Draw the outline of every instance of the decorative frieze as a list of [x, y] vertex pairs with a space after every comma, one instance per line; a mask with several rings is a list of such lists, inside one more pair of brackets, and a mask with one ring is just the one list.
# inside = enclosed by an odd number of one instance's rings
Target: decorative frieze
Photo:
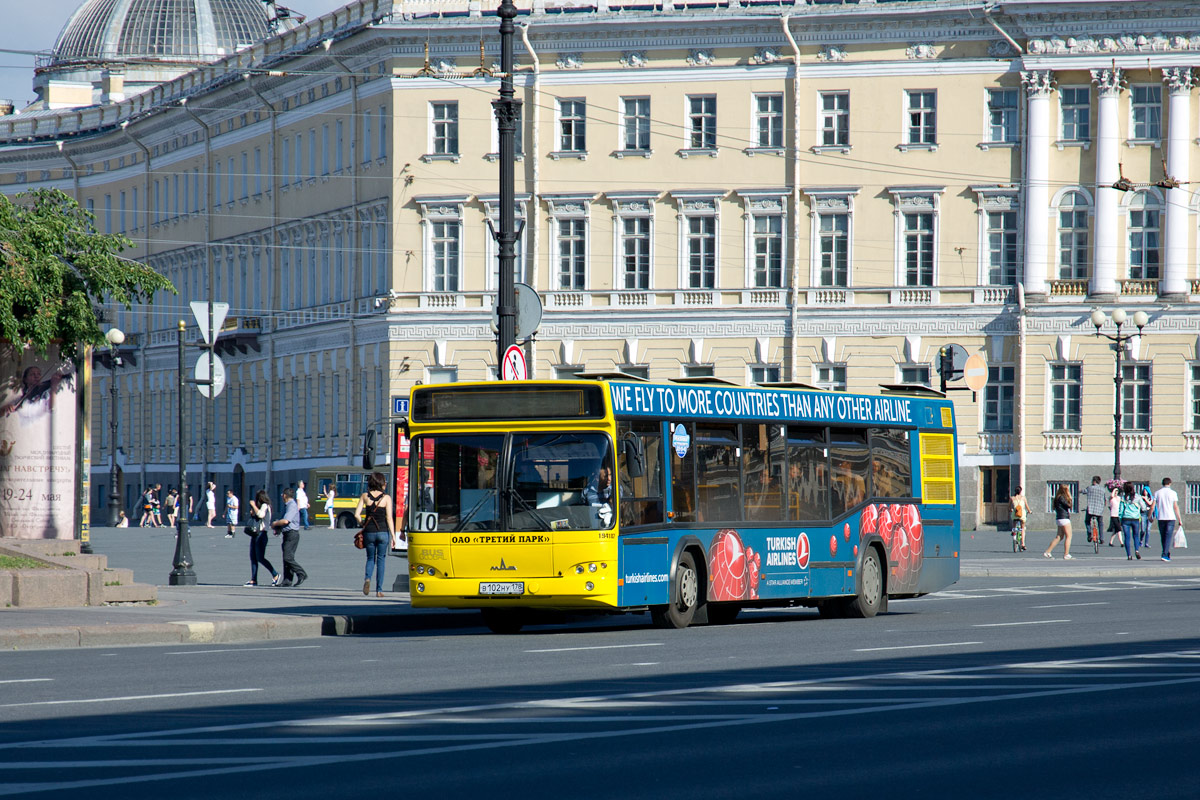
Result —
[[781, 56], [778, 48], [772, 47], [759, 47], [749, 61], [753, 64], [762, 65], [775, 63], [779, 61]]
[[646, 66], [648, 62], [646, 51], [642, 50], [624, 51], [619, 63], [624, 67], [629, 68], [642, 68]]
[[934, 45], [930, 43], [917, 43], [910, 46], [906, 49], [906, 57], [910, 60], [929, 60], [937, 57], [937, 51]]
[[825, 62], [841, 62], [846, 60], [847, 56], [847, 52], [844, 46], [840, 45], [823, 45], [820, 49], [817, 55], [817, 60]]
[[691, 66], [709, 66], [715, 63], [715, 56], [714, 51], [707, 49], [695, 49], [690, 50], [686, 62]]
[[565, 70], [574, 69], [581, 69], [583, 65], [583, 58], [582, 53], [575, 52], [569, 53], [560, 53], [555, 63], [557, 68]]
[[1101, 53], [1143, 53], [1200, 51], [1200, 34], [1168, 36], [1157, 32], [1157, 34], [1124, 34], [1116, 36], [1070, 36], [1064, 37], [1056, 35], [1051, 37], [1030, 39], [1026, 45], [1030, 55], [1071, 55]]

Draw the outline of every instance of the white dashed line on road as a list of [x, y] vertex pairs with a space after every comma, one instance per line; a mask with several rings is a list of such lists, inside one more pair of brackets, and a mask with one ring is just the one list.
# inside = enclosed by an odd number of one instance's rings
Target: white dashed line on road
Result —
[[636, 644], [608, 645], [602, 646], [587, 646], [560, 648], [526, 650], [525, 653], [548, 653], [578, 651], [583, 651], [645, 647], [663, 646], [664, 643], [638, 643]]
[[940, 643], [934, 644], [912, 645], [880, 647], [868, 648], [858, 648], [854, 652], [870, 652], [899, 650], [918, 649], [951, 647], [982, 644], [982, 642], [976, 641], [968, 641], [966, 642]]
[[1066, 623], [1072, 622], [1071, 620], [1063, 619], [1057, 619], [1055, 620], [1038, 620], [1014, 622], [977, 624], [972, 626], [978, 628], [1002, 627], [1045, 624]]

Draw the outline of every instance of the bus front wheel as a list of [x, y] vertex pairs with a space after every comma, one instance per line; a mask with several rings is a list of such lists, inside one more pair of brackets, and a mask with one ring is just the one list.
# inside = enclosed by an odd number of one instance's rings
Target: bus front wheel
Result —
[[524, 624], [524, 620], [519, 611], [508, 609], [502, 609], [491, 608], [481, 610], [485, 625], [495, 634], [508, 635], [519, 633]]
[[699, 576], [692, 554], [685, 552], [680, 557], [676, 567], [674, 580], [670, 588], [670, 601], [667, 605], [656, 607], [651, 610], [652, 621], [656, 627], [681, 629], [689, 626], [693, 620], [700, 598], [700, 585]]

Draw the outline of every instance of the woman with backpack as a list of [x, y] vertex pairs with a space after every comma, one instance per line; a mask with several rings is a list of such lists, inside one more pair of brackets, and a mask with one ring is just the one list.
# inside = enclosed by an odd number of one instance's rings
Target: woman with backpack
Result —
[[1124, 544], [1127, 554], [1127, 560], [1142, 559], [1137, 545], [1138, 539], [1138, 533], [1141, 523], [1142, 511], [1138, 504], [1134, 485], [1130, 482], [1125, 482], [1122, 487], [1118, 507], [1118, 514], [1123, 532]]

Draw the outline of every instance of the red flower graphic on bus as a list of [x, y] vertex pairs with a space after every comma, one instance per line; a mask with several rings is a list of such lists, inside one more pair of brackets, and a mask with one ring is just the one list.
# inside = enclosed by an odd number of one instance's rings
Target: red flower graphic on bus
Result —
[[876, 532], [882, 539], [888, 555], [890, 577], [888, 590], [899, 594], [917, 591], [923, 561], [924, 544], [922, 523], [919, 508], [913, 504], [881, 504], [864, 508], [860, 523], [860, 538]]
[[761, 568], [761, 556], [752, 549], [745, 547], [737, 531], [732, 529], [722, 529], [714, 536], [709, 549], [709, 567], [710, 581], [708, 601], [731, 601], [749, 599], [757, 599], [759, 579]]

